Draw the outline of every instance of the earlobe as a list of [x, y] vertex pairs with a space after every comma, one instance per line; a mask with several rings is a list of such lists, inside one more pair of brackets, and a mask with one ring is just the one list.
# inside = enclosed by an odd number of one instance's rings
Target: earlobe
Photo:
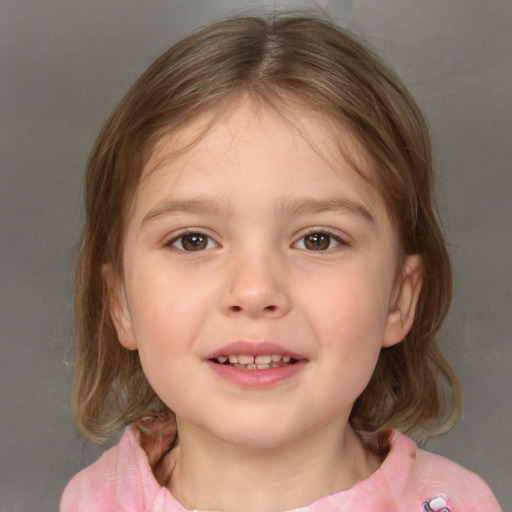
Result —
[[403, 340], [413, 325], [414, 319], [422, 284], [423, 274], [423, 261], [420, 255], [411, 255], [406, 257], [403, 272], [402, 279], [398, 286], [397, 292], [392, 304], [390, 306], [382, 345], [385, 347], [391, 346]]
[[119, 283], [114, 270], [112, 264], [104, 264], [102, 267], [102, 274], [108, 289], [109, 310], [110, 316], [116, 330], [119, 342], [124, 347], [129, 350], [137, 350], [137, 345], [133, 330], [132, 322], [127, 304], [123, 285]]

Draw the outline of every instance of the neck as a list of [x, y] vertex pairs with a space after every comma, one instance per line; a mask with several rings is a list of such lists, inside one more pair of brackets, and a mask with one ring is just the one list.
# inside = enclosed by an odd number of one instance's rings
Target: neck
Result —
[[247, 512], [277, 512], [306, 506], [321, 497], [347, 489], [371, 475], [379, 467], [379, 460], [365, 451], [358, 437], [347, 424], [340, 435], [339, 424], [328, 425], [311, 435], [306, 435], [283, 446], [260, 449], [240, 448], [219, 440], [189, 424], [183, 423], [178, 426], [180, 434], [179, 445], [168, 455], [167, 466], [173, 471], [168, 487], [175, 498], [186, 508], [227, 512], [243, 510]]

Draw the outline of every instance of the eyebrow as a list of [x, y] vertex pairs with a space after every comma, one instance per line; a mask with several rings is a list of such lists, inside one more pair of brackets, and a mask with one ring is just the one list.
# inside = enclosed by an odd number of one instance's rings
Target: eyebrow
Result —
[[308, 197], [302, 198], [285, 198], [280, 200], [275, 207], [275, 212], [276, 216], [281, 217], [321, 213], [328, 211], [335, 211], [343, 213], [351, 213], [363, 217], [366, 221], [375, 222], [375, 218], [367, 207], [361, 203], [351, 200], [347, 198], [335, 197], [323, 199], [316, 199]]
[[198, 199], [180, 200], [170, 199], [158, 205], [147, 213], [142, 221], [142, 226], [161, 217], [178, 213], [201, 214], [209, 214], [213, 213], [221, 216], [228, 217], [232, 214], [232, 210], [229, 206], [227, 202], [204, 198], [196, 198]]
[[[361, 203], [345, 198], [336, 197], [324, 199], [315, 199], [308, 197], [300, 197], [296, 198], [282, 198], [277, 201], [274, 207], [275, 217], [290, 217], [309, 214], [316, 214], [331, 211], [355, 214], [370, 222], [374, 223], [375, 219], [369, 209]], [[164, 202], [151, 209], [144, 217], [141, 226], [165, 216], [179, 213], [198, 214], [214, 214], [225, 217], [231, 216], [233, 211], [228, 202], [207, 198], [197, 198], [185, 200], [171, 199]]]

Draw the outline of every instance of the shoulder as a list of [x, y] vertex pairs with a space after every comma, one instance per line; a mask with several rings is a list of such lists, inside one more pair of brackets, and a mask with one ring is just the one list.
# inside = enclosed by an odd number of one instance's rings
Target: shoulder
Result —
[[[131, 426], [123, 435], [119, 443], [107, 451], [94, 463], [80, 472], [71, 479], [64, 491], [61, 499], [60, 512], [110, 512], [126, 510], [145, 510], [145, 504], [148, 493], [156, 493], [161, 489], [152, 476], [151, 470], [144, 452], [141, 447], [138, 432]], [[125, 508], [123, 502], [130, 503], [130, 508]]]
[[60, 512], [80, 512], [83, 510], [87, 499], [87, 506], [93, 507], [97, 507], [98, 512], [106, 512], [112, 510], [113, 501], [115, 496], [117, 459], [119, 454], [119, 444], [106, 452], [94, 463], [81, 471], [73, 477], [67, 485], [64, 491], [61, 499], [60, 508]]
[[[418, 448], [413, 441], [398, 432], [394, 432], [392, 439], [392, 449], [389, 455], [389, 476], [403, 479], [403, 489], [402, 503], [411, 503], [403, 510], [416, 510], [435, 511], [440, 510], [445, 506], [451, 512], [499, 512], [500, 508], [492, 492], [484, 481], [477, 475], [445, 457], [427, 452]], [[424, 508], [416, 508], [421, 504]], [[404, 473], [403, 468], [409, 468]]]

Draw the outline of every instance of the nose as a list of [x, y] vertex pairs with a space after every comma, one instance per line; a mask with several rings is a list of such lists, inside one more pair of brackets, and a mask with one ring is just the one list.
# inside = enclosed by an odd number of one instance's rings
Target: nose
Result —
[[240, 255], [231, 263], [228, 273], [228, 279], [220, 300], [220, 306], [224, 314], [231, 316], [246, 317], [254, 319], [261, 318], [278, 318], [284, 316], [291, 310], [291, 300], [287, 290], [285, 268], [276, 260], [261, 254]]

